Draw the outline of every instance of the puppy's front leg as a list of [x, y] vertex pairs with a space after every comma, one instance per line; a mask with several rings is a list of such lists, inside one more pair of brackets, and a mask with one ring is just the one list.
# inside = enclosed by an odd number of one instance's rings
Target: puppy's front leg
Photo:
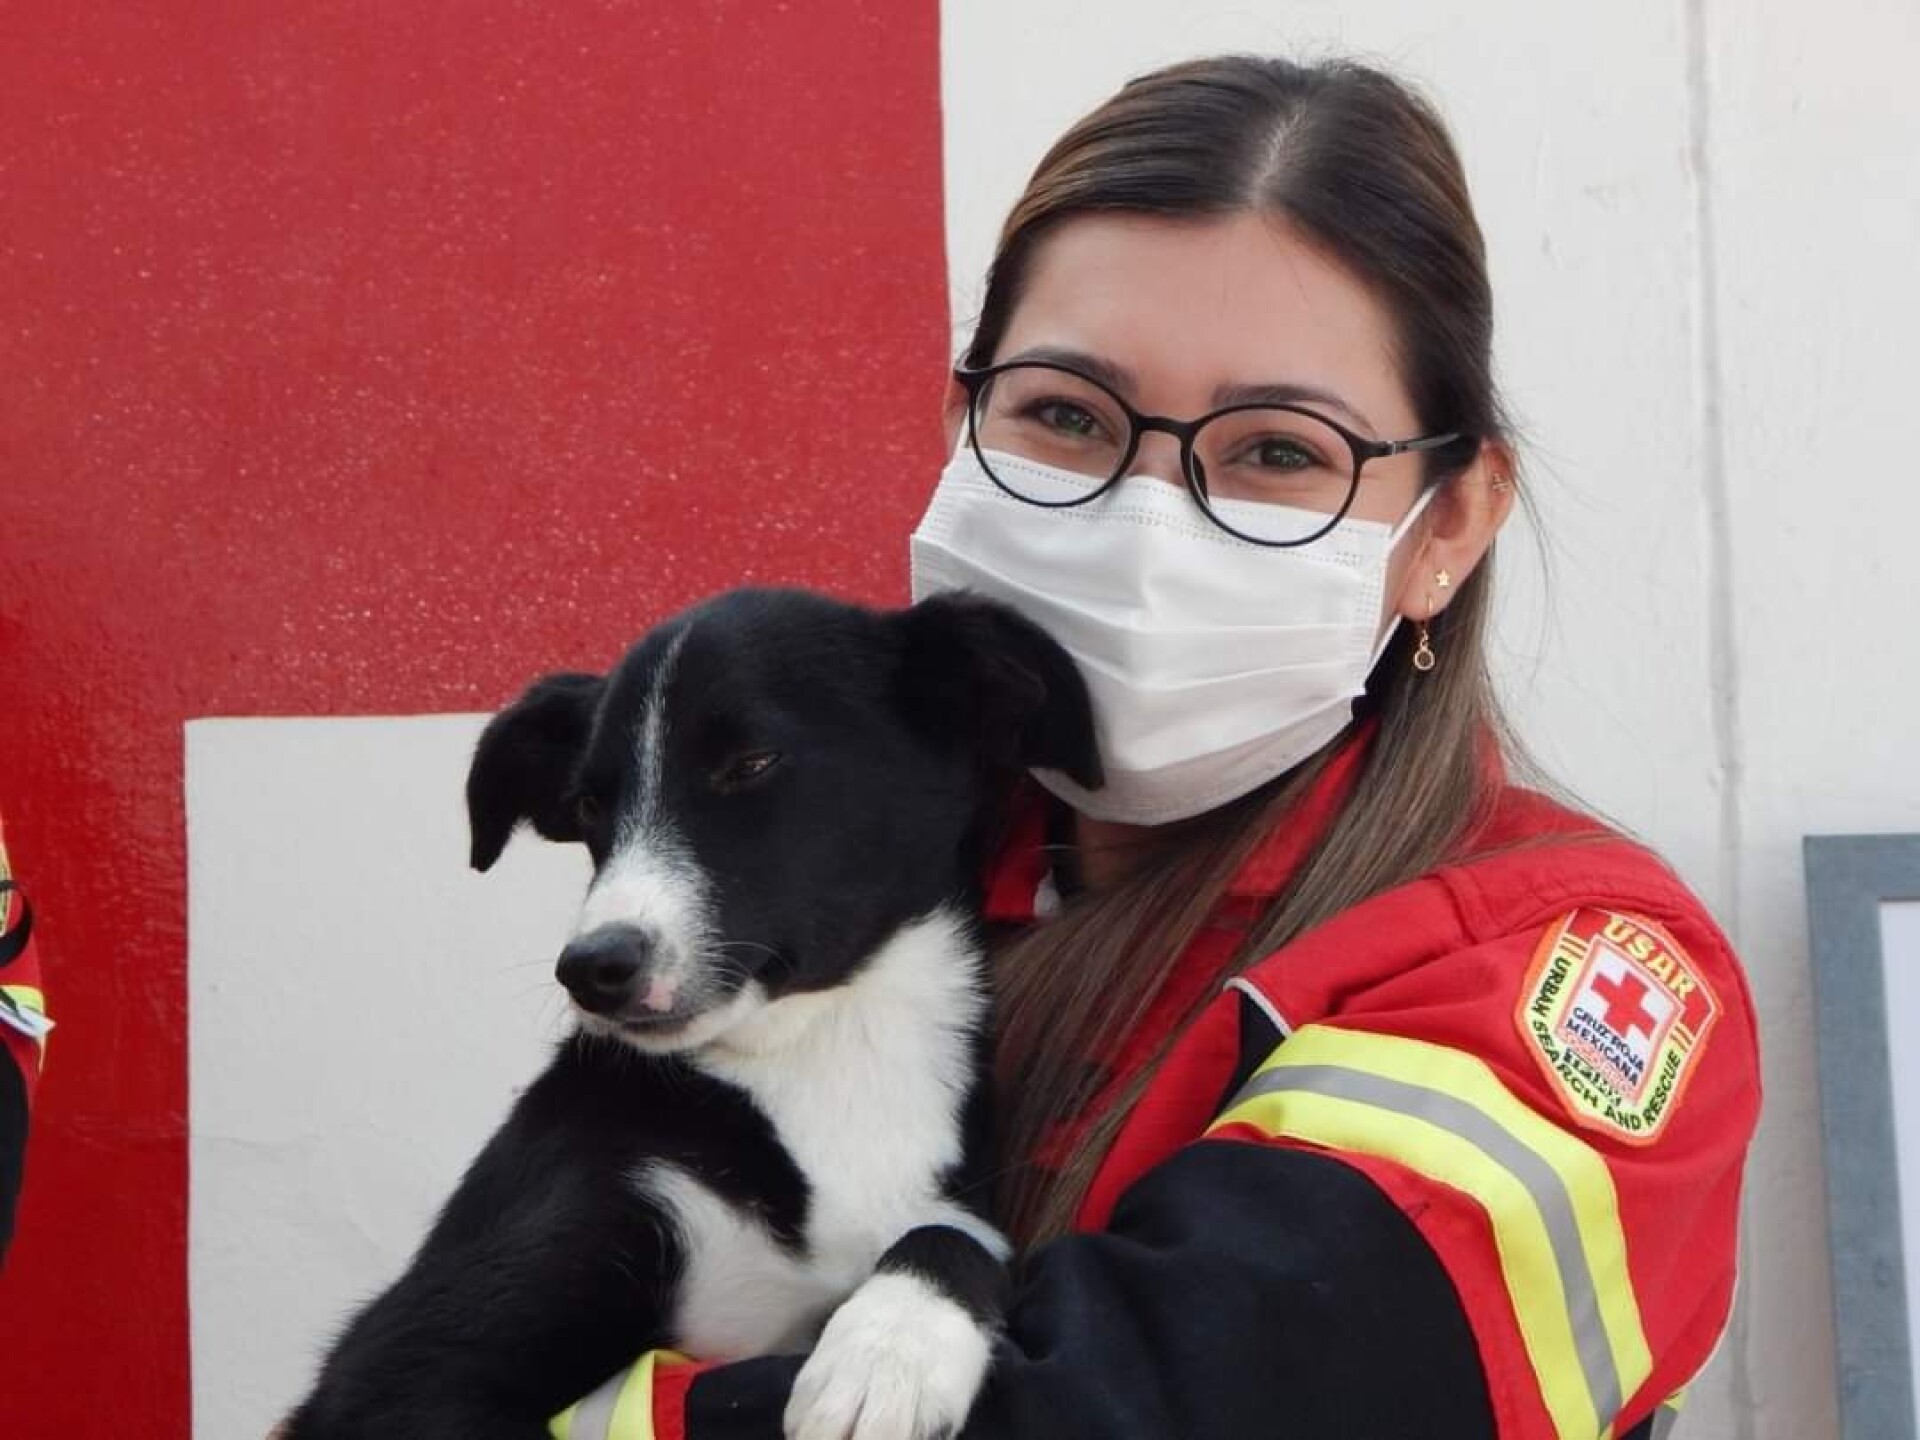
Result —
[[997, 1232], [969, 1217], [960, 1224], [928, 1224], [912, 1229], [883, 1254], [871, 1276], [833, 1313], [796, 1381], [783, 1421], [787, 1440], [943, 1440], [961, 1427], [986, 1377], [1008, 1296], [1007, 1243]]

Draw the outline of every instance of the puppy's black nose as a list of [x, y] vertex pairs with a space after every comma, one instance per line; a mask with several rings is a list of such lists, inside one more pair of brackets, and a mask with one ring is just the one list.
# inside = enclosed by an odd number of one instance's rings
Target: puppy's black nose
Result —
[[619, 1010], [627, 1001], [635, 979], [649, 955], [652, 945], [646, 933], [635, 926], [606, 924], [567, 944], [556, 965], [556, 977], [582, 1008], [594, 1013], [605, 1014]]

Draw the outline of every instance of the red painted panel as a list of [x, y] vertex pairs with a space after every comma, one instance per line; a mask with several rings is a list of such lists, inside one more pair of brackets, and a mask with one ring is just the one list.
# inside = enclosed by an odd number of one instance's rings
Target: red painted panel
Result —
[[39, 912], [56, 1018], [16, 1248], [0, 1290], [8, 1341], [8, 1435], [187, 1435], [184, 842], [180, 724], [198, 714], [440, 711], [491, 707], [540, 666], [605, 663], [648, 620], [701, 593], [745, 580], [793, 581], [891, 601], [903, 592], [905, 536], [939, 464], [938, 404], [946, 349], [935, 0], [550, 5], [309, 0], [269, 5], [92, 2], [13, 7], [0, 21], [0, 805]]

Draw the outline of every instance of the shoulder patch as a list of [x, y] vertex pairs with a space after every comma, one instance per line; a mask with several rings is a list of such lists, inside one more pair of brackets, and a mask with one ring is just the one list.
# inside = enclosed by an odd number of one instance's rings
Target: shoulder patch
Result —
[[1669, 1120], [1721, 1009], [1718, 1001], [1687, 954], [1665, 931], [1646, 918], [1582, 908], [1553, 923], [1541, 940], [1515, 1012], [1516, 1025], [1538, 1063], [1579, 1124], [1637, 1145], [1653, 1143]]

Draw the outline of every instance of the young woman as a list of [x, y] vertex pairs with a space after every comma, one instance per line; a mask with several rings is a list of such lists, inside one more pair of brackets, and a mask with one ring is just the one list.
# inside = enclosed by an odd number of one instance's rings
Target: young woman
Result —
[[[1753, 1014], [1737, 962], [1702, 906], [1655, 856], [1513, 782], [1484, 657], [1493, 543], [1516, 499], [1516, 470], [1490, 374], [1492, 311], [1483, 248], [1456, 153], [1432, 110], [1391, 78], [1362, 66], [1230, 58], [1179, 65], [1134, 82], [1074, 128], [1046, 156], [1004, 229], [978, 328], [950, 391], [954, 454], [912, 543], [916, 594], [962, 585], [1013, 602], [1077, 656], [1096, 695], [1110, 784], [1094, 794], [1044, 774], [991, 882], [992, 918], [1003, 923], [999, 1088], [1006, 1149], [1002, 1217], [1026, 1253], [1001, 1349], [967, 1437], [1644, 1436], [1664, 1433], [1675, 1397], [1711, 1354], [1732, 1304], [1741, 1168], [1760, 1105]], [[646, 1361], [620, 1407], [665, 1440], [776, 1435], [797, 1360], [683, 1368]]]

